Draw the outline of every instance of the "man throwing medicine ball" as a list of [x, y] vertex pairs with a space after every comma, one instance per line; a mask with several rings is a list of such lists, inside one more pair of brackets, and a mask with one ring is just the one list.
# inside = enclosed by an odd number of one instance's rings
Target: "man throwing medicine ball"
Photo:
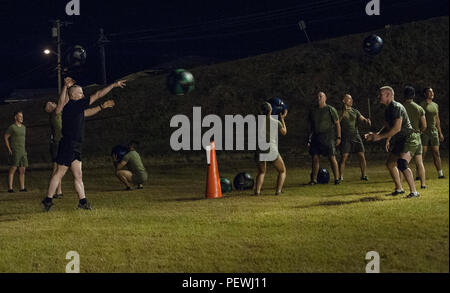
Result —
[[[61, 129], [62, 131], [62, 111], [65, 104], [63, 104], [66, 100], [65, 98], [67, 94], [67, 89], [75, 84], [75, 81], [69, 77], [64, 78], [64, 85], [60, 95], [64, 97], [58, 99], [58, 104], [51, 101], [48, 101], [45, 105], [44, 109], [49, 115], [49, 119], [51, 131], [50, 148], [50, 153], [53, 166], [52, 176], [56, 173], [58, 164], [56, 162], [58, 151], [58, 146], [62, 136]], [[61, 182], [60, 182], [57, 188], [57, 192], [54, 194], [53, 198], [62, 198], [63, 196]]]
[[82, 162], [81, 155], [84, 136], [85, 117], [93, 116], [102, 110], [114, 106], [114, 101], [109, 100], [97, 106], [90, 108], [88, 107], [111, 91], [114, 87], [119, 87], [123, 88], [125, 85], [125, 80], [120, 80], [99, 91], [87, 98], [84, 96], [82, 87], [75, 85], [71, 86], [68, 90], [68, 97], [61, 95], [59, 99], [64, 99], [64, 101], [59, 101], [65, 104], [62, 114], [62, 137], [58, 147], [57, 162], [58, 166], [57, 171], [51, 178], [47, 195], [42, 202], [46, 212], [53, 206], [52, 199], [55, 193], [59, 183], [69, 168], [71, 169], [74, 179], [74, 185], [79, 197], [78, 209], [90, 209], [90, 204], [86, 201], [84, 186], [82, 179]]

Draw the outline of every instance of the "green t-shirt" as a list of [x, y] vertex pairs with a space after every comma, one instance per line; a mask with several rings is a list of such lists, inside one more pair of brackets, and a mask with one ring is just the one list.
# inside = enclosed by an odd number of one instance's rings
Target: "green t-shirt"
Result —
[[316, 106], [310, 111], [309, 116], [309, 122], [312, 128], [314, 134], [330, 134], [334, 133], [335, 127], [335, 123], [339, 118], [337, 110], [333, 107], [329, 105], [324, 106], [326, 107], [321, 108]]
[[[350, 108], [344, 115], [342, 118], [341, 123], [340, 121], [342, 132], [342, 136], [351, 135], [358, 135], [359, 133], [357, 126], [357, 122], [360, 118], [361, 115], [359, 111], [353, 108]], [[342, 109], [339, 114], [340, 114], [340, 118], [346, 109]]]
[[401, 129], [393, 138], [405, 138], [409, 135], [414, 132], [414, 130], [411, 125], [408, 115], [405, 108], [400, 102], [392, 101], [386, 109], [385, 112], [385, 119], [391, 129], [394, 125], [396, 120], [401, 118], [402, 122]]
[[14, 123], [7, 128], [6, 134], [10, 134], [10, 143], [11, 149], [12, 149], [16, 152], [18, 152], [25, 151], [25, 142], [26, 132], [26, 128], [22, 123], [21, 127], [18, 126]]
[[425, 110], [420, 106], [413, 101], [405, 101], [404, 104], [403, 104], [406, 110], [412, 127], [416, 132], [420, 132], [420, 123], [421, 117], [425, 115]]
[[427, 128], [424, 133], [428, 133], [435, 132], [437, 131], [436, 122], [436, 117], [438, 114], [438, 105], [434, 102], [427, 104], [426, 100], [425, 100], [420, 103], [420, 105], [425, 111], [426, 120], [427, 124]]
[[57, 114], [54, 112], [50, 114], [51, 137], [52, 141], [53, 141], [57, 144], [60, 140], [62, 136], [61, 129], [62, 131], [62, 113]]
[[139, 155], [135, 150], [128, 152], [122, 159], [122, 161], [127, 162], [126, 167], [127, 165], [128, 170], [135, 174], [143, 173], [146, 172], [145, 168]]

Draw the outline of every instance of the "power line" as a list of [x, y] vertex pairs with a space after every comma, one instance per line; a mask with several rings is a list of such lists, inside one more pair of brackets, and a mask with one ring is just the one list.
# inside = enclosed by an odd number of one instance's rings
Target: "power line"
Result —
[[[265, 12], [250, 14], [243, 16], [224, 18], [216, 20], [204, 22], [204, 23], [181, 26], [175, 26], [168, 29], [174, 29], [177, 31], [167, 32], [163, 32], [159, 34], [147, 36], [142, 36], [130, 39], [118, 40], [118, 41], [123, 42], [172, 36], [182, 33], [200, 33], [227, 28], [237, 27], [262, 22], [266, 22], [278, 18], [297, 17], [301, 14], [306, 14], [319, 9], [330, 8], [337, 4], [335, 1], [323, 1], [312, 4], [292, 7], [270, 11], [269, 13]], [[127, 34], [129, 35], [141, 33], [160, 31], [165, 29], [151, 29], [149, 30], [145, 30], [116, 34], [107, 34], [110, 36], [115, 36]], [[355, 2], [355, 0], [349, 0], [345, 1], [340, 1], [338, 5], [342, 5], [344, 2], [348, 4]]]

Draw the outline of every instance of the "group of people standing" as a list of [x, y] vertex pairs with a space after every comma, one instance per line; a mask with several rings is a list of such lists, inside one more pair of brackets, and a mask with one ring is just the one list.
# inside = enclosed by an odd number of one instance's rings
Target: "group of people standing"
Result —
[[[64, 81], [64, 85], [57, 103], [50, 101], [45, 104], [44, 109], [49, 115], [51, 132], [50, 147], [50, 152], [53, 164], [53, 170], [46, 197], [41, 202], [47, 212], [53, 205], [52, 198], [59, 198], [63, 196], [61, 181], [69, 167], [74, 177], [74, 186], [79, 198], [78, 208], [88, 210], [92, 208], [86, 198], [84, 185], [82, 177], [82, 148], [84, 139], [85, 117], [93, 116], [103, 110], [114, 107], [114, 100], [108, 100], [96, 106], [90, 106], [106, 95], [113, 89], [117, 87], [123, 88], [126, 80], [120, 80], [96, 92], [87, 99], [84, 95], [82, 87], [76, 84], [72, 78], [66, 77]], [[13, 193], [14, 174], [19, 169], [20, 192], [26, 192], [25, 183], [25, 170], [28, 165], [27, 154], [25, 148], [26, 128], [23, 124], [23, 114], [21, 110], [14, 114], [14, 122], [6, 131], [4, 137], [5, 143], [9, 153], [10, 169], [8, 175], [8, 192]], [[130, 151], [127, 156], [114, 162], [116, 169], [116, 175], [122, 183], [126, 186], [126, 190], [131, 190], [131, 184], [137, 184], [139, 189], [147, 178], [146, 173], [139, 155], [134, 149], [138, 143], [134, 141], [130, 144]]]
[[[385, 139], [385, 150], [389, 153], [386, 165], [395, 184], [393, 195], [403, 194], [402, 177], [406, 179], [410, 189], [409, 197], [418, 197], [413, 174], [408, 165], [413, 158], [417, 172], [416, 180], [420, 180], [422, 189], [427, 188], [423, 160], [428, 149], [431, 148], [435, 166], [438, 172], [438, 178], [444, 178], [439, 151], [439, 145], [444, 139], [440, 125], [438, 105], [433, 101], [434, 93], [432, 88], [423, 89], [424, 99], [420, 104], [415, 103], [415, 89], [410, 86], [405, 86], [403, 104], [396, 101], [393, 87], [384, 86], [379, 89], [378, 99], [380, 103], [386, 106], [385, 115], [385, 126], [376, 133], [369, 132], [363, 136], [366, 141], [377, 141]], [[74, 80], [67, 76], [64, 81], [64, 86], [57, 103], [47, 102], [44, 108], [49, 116], [52, 131], [50, 149], [53, 165], [53, 171], [47, 195], [41, 202], [47, 212], [53, 204], [52, 199], [63, 196], [61, 181], [68, 169], [73, 173], [75, 189], [79, 197], [79, 209], [91, 209], [86, 199], [82, 175], [82, 146], [84, 138], [85, 117], [93, 116], [103, 110], [114, 107], [114, 100], [108, 100], [91, 108], [91, 105], [117, 87], [124, 88], [125, 80], [118, 81], [96, 92], [88, 98], [84, 96], [82, 87], [76, 85]], [[340, 184], [344, 179], [345, 166], [350, 154], [357, 154], [361, 171], [361, 180], [368, 181], [364, 144], [358, 129], [358, 123], [364, 123], [370, 126], [371, 120], [363, 116], [353, 105], [353, 97], [349, 94], [345, 94], [342, 99], [343, 108], [339, 111], [327, 103], [327, 95], [323, 92], [318, 92], [315, 104], [308, 113], [309, 137], [307, 146], [312, 159], [312, 165], [309, 185], [317, 184], [320, 156], [326, 156], [329, 160], [334, 177], [334, 184]], [[28, 162], [25, 146], [26, 128], [23, 124], [23, 113], [19, 111], [14, 114], [14, 122], [7, 130], [4, 136], [5, 143], [9, 153], [10, 165], [8, 176], [8, 192], [14, 192], [13, 187], [14, 174], [19, 170], [20, 192], [26, 192], [25, 181], [25, 172]], [[131, 190], [133, 184], [141, 188], [148, 177], [140, 157], [135, 150], [138, 142], [130, 142], [130, 153], [120, 160], [113, 156], [117, 177], [125, 186], [126, 190]], [[288, 134], [285, 121], [287, 110], [279, 116], [278, 120], [271, 117], [272, 106], [266, 102], [259, 107], [260, 114], [266, 115], [267, 139], [269, 143], [269, 150], [277, 153], [272, 163], [278, 172], [276, 195], [281, 194], [286, 176], [286, 168], [278, 149], [277, 141], [273, 139], [268, 126], [272, 122], [277, 124], [277, 130], [283, 135]], [[256, 157], [258, 172], [256, 179], [255, 196], [260, 194], [266, 172], [266, 161]], [[339, 147], [341, 155], [339, 164], [336, 158]]]
[[[423, 160], [428, 149], [431, 148], [435, 165], [439, 179], [445, 178], [442, 169], [439, 149], [439, 145], [444, 139], [440, 125], [438, 105], [433, 101], [434, 93], [432, 88], [423, 89], [424, 98], [420, 105], [413, 101], [416, 97], [415, 90], [411, 85], [404, 88], [403, 104], [396, 102], [394, 89], [389, 86], [384, 86], [379, 89], [378, 98], [380, 103], [386, 106], [385, 115], [385, 126], [376, 133], [369, 132], [363, 136], [366, 141], [377, 141], [385, 139], [385, 150], [389, 153], [386, 166], [395, 184], [393, 196], [405, 193], [402, 184], [402, 176], [407, 180], [411, 192], [406, 197], [418, 197], [419, 193], [416, 189], [412, 172], [408, 165], [413, 158], [417, 172], [416, 180], [420, 180], [422, 189], [427, 189]], [[308, 114], [309, 130], [309, 137], [307, 146], [312, 159], [310, 185], [316, 185], [319, 170], [320, 156], [328, 157], [334, 177], [334, 184], [339, 184], [343, 181], [345, 166], [350, 154], [357, 154], [361, 171], [361, 180], [367, 181], [365, 150], [362, 137], [359, 132], [357, 124], [361, 122], [371, 126], [371, 120], [363, 116], [358, 110], [353, 107], [353, 100], [351, 94], [345, 94], [342, 99], [342, 108], [339, 112], [332, 106], [326, 103], [327, 97], [323, 91], [317, 93], [316, 102]], [[278, 172], [276, 195], [280, 195], [286, 176], [286, 168], [280, 153], [273, 163]], [[266, 161], [256, 160], [258, 169], [256, 180], [255, 196], [260, 194], [266, 171]], [[285, 120], [288, 111], [279, 116], [278, 129], [282, 135], [286, 135], [287, 131]], [[265, 102], [260, 107], [260, 114], [270, 117], [272, 112], [271, 105]], [[340, 148], [341, 157], [339, 163], [336, 158], [338, 148]], [[274, 149], [278, 152], [277, 146], [270, 146]], [[274, 135], [267, 134], [269, 140]]]

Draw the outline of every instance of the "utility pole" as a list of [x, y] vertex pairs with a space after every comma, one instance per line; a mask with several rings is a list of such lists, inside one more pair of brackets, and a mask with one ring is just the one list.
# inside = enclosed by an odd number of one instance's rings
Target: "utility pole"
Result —
[[61, 25], [65, 25], [66, 26], [73, 23], [66, 21], [55, 20], [53, 21], [54, 25], [52, 28], [52, 38], [56, 38], [57, 50], [56, 54], [57, 56], [57, 67], [58, 87], [58, 96], [61, 92], [62, 74], [61, 53], [61, 47], [62, 43], [61, 38]]
[[298, 23], [299, 29], [304, 32], [307, 39], [308, 43], [310, 43], [310, 40], [308, 35], [306, 31], [306, 25], [304, 21], [302, 20], [301, 19]]
[[57, 65], [58, 85], [58, 97], [61, 93], [61, 82], [62, 78], [61, 73], [61, 28], [60, 30], [61, 26], [60, 20], [56, 20], [57, 38]]
[[98, 48], [99, 48], [100, 66], [100, 74], [101, 84], [104, 85], [107, 83], [106, 72], [106, 63], [105, 48], [105, 44], [109, 42], [109, 41], [104, 34], [104, 32], [103, 28], [100, 28], [99, 38], [97, 42]]

